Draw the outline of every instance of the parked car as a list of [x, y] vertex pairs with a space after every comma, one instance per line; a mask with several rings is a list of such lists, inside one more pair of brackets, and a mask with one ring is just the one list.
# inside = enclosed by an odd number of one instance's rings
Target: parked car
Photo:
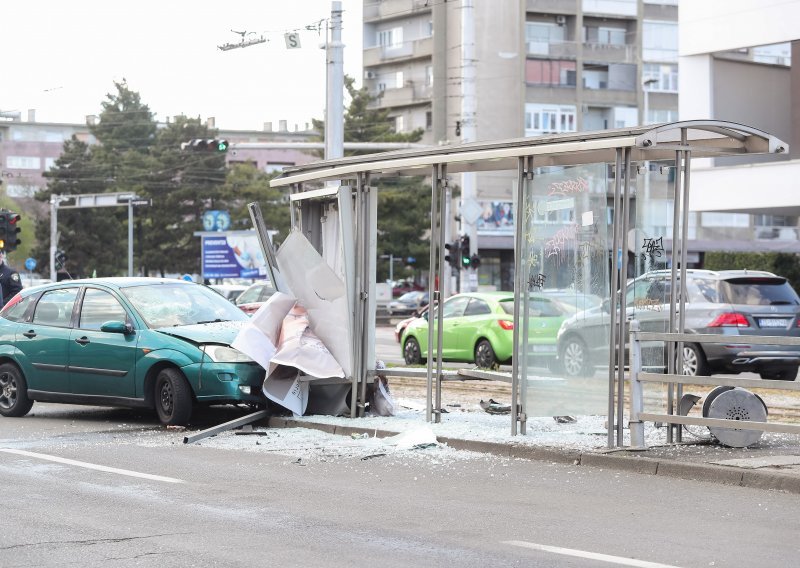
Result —
[[414, 282], [403, 281], [393, 283], [392, 292], [392, 298], [398, 298], [407, 292], [416, 291], [425, 291], [424, 287]]
[[400, 343], [401, 341], [402, 335], [406, 328], [411, 322], [420, 317], [427, 317], [427, 313], [429, 306], [426, 306], [414, 312], [414, 314], [409, 317], [402, 320], [395, 325], [395, 337], [397, 342]]
[[243, 311], [250, 316], [261, 307], [275, 292], [275, 290], [269, 281], [260, 281], [252, 284], [236, 298], [234, 303]]
[[[747, 371], [759, 373], [763, 379], [795, 380], [800, 362], [800, 347], [771, 345], [749, 346], [741, 340], [749, 336], [758, 335], [799, 337], [800, 298], [785, 278], [768, 272], [739, 270], [714, 271], [691, 269], [686, 272], [685, 328], [687, 333], [727, 335], [737, 340], [728, 344], [710, 344], [684, 343], [682, 353], [683, 373], [689, 375], [708, 375], [715, 372], [736, 373]], [[592, 374], [597, 364], [608, 364], [610, 325], [609, 303], [605, 302], [600, 306], [578, 313], [565, 321], [558, 334], [558, 354], [565, 374], [569, 376], [584, 376]], [[642, 331], [667, 332], [670, 306], [671, 272], [665, 270], [649, 272], [628, 283], [625, 294], [626, 318], [639, 320]], [[650, 346], [644, 357], [664, 365], [664, 349], [663, 343]]]
[[194, 404], [265, 404], [261, 389], [265, 374], [264, 368], [230, 345], [249, 317], [207, 286], [179, 280], [147, 278], [99, 278], [63, 282], [22, 290], [0, 311], [0, 416], [17, 417], [26, 415], [35, 401], [132, 407], [154, 409], [163, 425], [185, 424], [189, 422]]
[[[454, 295], [442, 304], [443, 327], [442, 360], [473, 362], [479, 367], [488, 368], [510, 361], [513, 350], [513, 328], [514, 294], [510, 292], [490, 292], [486, 293], [466, 293]], [[574, 313], [574, 309], [541, 294], [531, 295], [529, 306], [529, 344], [531, 352], [544, 358], [556, 359], [556, 334], [565, 318]], [[403, 333], [401, 344], [406, 364], [419, 364], [428, 358], [428, 316], [430, 312], [426, 312], [424, 316], [411, 321]]]
[[231, 302], [235, 302], [236, 298], [244, 292], [247, 288], [247, 286], [238, 284], [210, 284], [209, 287], [216, 291]]
[[421, 308], [429, 303], [429, 296], [428, 292], [416, 291], [412, 291], [404, 294], [397, 299], [390, 302], [387, 306], [387, 311], [390, 316], [405, 315], [409, 315], [413, 314]]

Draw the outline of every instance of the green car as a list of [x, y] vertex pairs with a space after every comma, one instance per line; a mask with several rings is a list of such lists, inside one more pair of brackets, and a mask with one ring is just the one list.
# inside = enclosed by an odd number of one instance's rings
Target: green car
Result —
[[155, 409], [161, 422], [168, 425], [184, 425], [190, 420], [194, 404], [266, 404], [261, 389], [266, 370], [230, 345], [249, 317], [231, 302], [205, 286], [180, 280], [148, 278], [102, 278], [70, 281], [21, 290], [0, 312], [0, 415], [10, 417], [24, 416], [36, 401]]
[[[464, 293], [453, 296], [443, 303], [442, 358], [449, 361], [474, 362], [478, 367], [489, 368], [510, 362], [513, 351], [513, 328], [514, 294], [510, 292], [489, 292], [485, 293]], [[554, 361], [557, 355], [556, 344], [557, 333], [563, 320], [574, 313], [574, 308], [541, 294], [532, 294], [529, 299], [528, 350], [533, 356], [543, 358], [546, 362]], [[423, 316], [414, 320], [406, 327], [401, 338], [402, 352], [407, 365], [423, 363], [428, 357], [428, 321], [426, 312]]]

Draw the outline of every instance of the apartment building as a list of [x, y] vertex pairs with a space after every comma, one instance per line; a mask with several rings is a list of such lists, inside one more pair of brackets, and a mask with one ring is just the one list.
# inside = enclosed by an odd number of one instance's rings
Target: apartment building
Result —
[[[391, 110], [398, 132], [424, 128], [423, 142], [431, 144], [459, 144], [466, 126], [473, 126], [474, 141], [607, 129], [678, 120], [678, 0], [476, 0], [466, 1], [420, 0], [364, 0], [364, 83], [376, 97], [375, 106]], [[465, 225], [462, 214], [452, 233], [475, 233], [481, 258], [480, 285], [511, 290], [513, 275], [513, 176], [477, 175], [474, 203], [482, 212], [474, 229]], [[474, 111], [463, 108], [465, 78], [473, 77]], [[473, 58], [463, 59], [464, 33], [469, 25], [474, 31]], [[465, 20], [465, 5], [471, 5], [470, 14]]]
[[800, 130], [800, 66], [792, 66], [793, 61], [800, 61], [800, 2], [768, 0], [707, 0], [698, 3], [690, 0], [680, 3], [680, 120], [703, 118], [735, 121], [764, 130], [779, 137], [791, 147], [788, 154], [746, 161], [732, 158], [709, 160], [694, 165], [690, 206], [696, 230], [695, 239], [689, 241], [690, 250], [699, 255], [708, 250], [755, 250], [800, 253]]

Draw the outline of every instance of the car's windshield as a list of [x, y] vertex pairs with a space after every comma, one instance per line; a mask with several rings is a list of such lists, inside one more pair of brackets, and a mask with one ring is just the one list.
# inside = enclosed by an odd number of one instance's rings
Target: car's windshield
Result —
[[134, 286], [122, 288], [122, 292], [139, 313], [149, 327], [153, 328], [186, 325], [218, 321], [249, 320], [248, 316], [237, 307], [215, 292], [203, 286], [187, 284], [149, 284], [142, 286]]
[[723, 296], [728, 303], [744, 305], [800, 305], [800, 300], [794, 290], [784, 278], [745, 278], [733, 279], [722, 282]]

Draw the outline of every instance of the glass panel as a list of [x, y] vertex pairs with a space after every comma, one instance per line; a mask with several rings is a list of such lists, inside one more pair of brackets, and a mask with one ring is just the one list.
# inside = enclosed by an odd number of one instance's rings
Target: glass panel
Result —
[[127, 317], [126, 312], [117, 299], [113, 297], [110, 293], [96, 289], [87, 289], [82, 303], [79, 328], [85, 329], [99, 330], [106, 321], [118, 321], [127, 322]]
[[50, 325], [60, 327], [69, 327], [70, 323], [75, 299], [79, 288], [69, 288], [67, 289], [60, 289], [47, 292], [42, 296], [36, 306], [32, 322], [46, 325]]
[[609, 298], [609, 255], [608, 192], [614, 189], [607, 176], [607, 164], [592, 164], [587, 166], [538, 168], [532, 182], [527, 183], [524, 199], [522, 268], [526, 282], [521, 292], [520, 321], [520, 376], [525, 385], [526, 411], [529, 416], [605, 415], [607, 411], [610, 326], [610, 315], [602, 301]]

